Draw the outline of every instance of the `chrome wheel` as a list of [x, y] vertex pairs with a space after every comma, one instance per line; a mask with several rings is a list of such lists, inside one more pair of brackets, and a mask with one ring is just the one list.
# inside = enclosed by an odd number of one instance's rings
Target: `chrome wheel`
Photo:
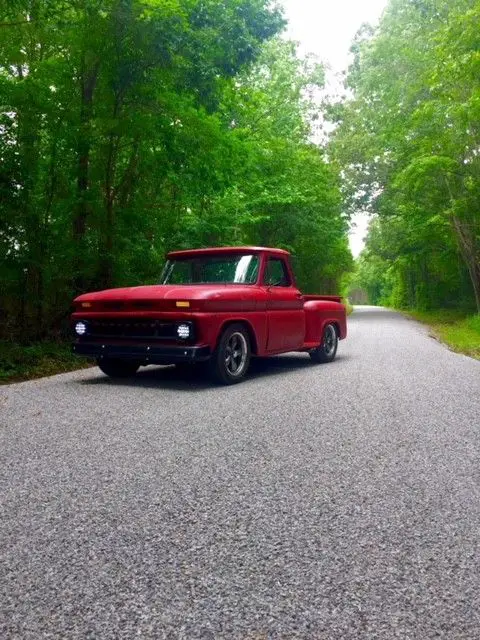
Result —
[[248, 350], [247, 342], [243, 333], [235, 332], [229, 338], [225, 346], [225, 367], [229, 374], [234, 377], [241, 376], [245, 368], [246, 362], [247, 362]]
[[336, 355], [338, 344], [338, 337], [336, 328], [334, 324], [328, 324], [324, 327], [321, 345], [309, 351], [310, 358], [317, 363], [332, 362]]
[[219, 339], [219, 342], [210, 360], [209, 365], [211, 373], [216, 381], [220, 383], [229, 385], [239, 383], [244, 377], [248, 370], [251, 356], [251, 347], [250, 338], [246, 326], [240, 323], [236, 323], [225, 328]]
[[331, 357], [336, 350], [337, 346], [337, 338], [335, 328], [331, 325], [327, 325], [326, 329], [325, 329], [323, 345], [324, 352], [327, 357]]

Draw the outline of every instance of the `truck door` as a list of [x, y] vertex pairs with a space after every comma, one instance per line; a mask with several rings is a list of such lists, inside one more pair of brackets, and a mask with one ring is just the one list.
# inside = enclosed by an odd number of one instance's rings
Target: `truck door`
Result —
[[295, 350], [303, 346], [305, 334], [305, 313], [303, 307], [303, 298], [299, 290], [292, 284], [289, 272], [283, 258], [269, 257], [264, 272], [264, 283], [267, 293], [267, 310], [268, 330], [267, 351]]

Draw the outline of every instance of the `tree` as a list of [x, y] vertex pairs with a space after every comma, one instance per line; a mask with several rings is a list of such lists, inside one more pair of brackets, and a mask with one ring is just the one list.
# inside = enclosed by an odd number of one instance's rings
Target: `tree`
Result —
[[[7, 310], [3, 334], [19, 333], [25, 338], [41, 336], [58, 317], [66, 315], [73, 292], [90, 287], [111, 286], [128, 274], [134, 279], [152, 276], [151, 263], [168, 245], [174, 219], [198, 194], [216, 190], [223, 179], [216, 174], [226, 133], [216, 111], [225, 89], [238, 71], [254, 62], [263, 42], [284, 26], [280, 12], [266, 0], [227, 0], [221, 13], [215, 3], [202, 0], [55, 0], [47, 3], [40, 0], [2, 1], [0, 24], [0, 156], [2, 160], [0, 230], [0, 246], [4, 257], [0, 270], [5, 283], [1, 306]], [[206, 137], [212, 131], [219, 147], [211, 150], [210, 141], [202, 140], [203, 167], [197, 161], [197, 132], [203, 129]], [[133, 238], [132, 224], [139, 230]]]
[[[381, 228], [385, 230], [400, 226], [409, 240], [394, 246], [397, 251], [396, 260], [405, 257], [405, 270], [397, 269], [405, 293], [412, 265], [416, 263], [415, 296], [404, 294], [400, 297], [411, 304], [432, 305], [445, 304], [445, 283], [456, 279], [458, 289], [462, 288], [465, 270], [469, 273], [471, 285], [471, 296], [480, 310], [480, 244], [478, 126], [479, 119], [478, 24], [480, 5], [475, 0], [439, 1], [392, 0], [376, 33], [364, 31], [355, 42], [355, 60], [347, 81], [354, 94], [353, 100], [332, 110], [339, 125], [332, 144], [332, 152], [342, 166], [346, 180], [346, 197], [351, 208], [362, 208], [379, 216]], [[439, 251], [451, 256], [450, 265], [439, 259]], [[464, 266], [459, 269], [455, 251], [460, 253]]]
[[0, 336], [28, 341], [65, 329], [71, 300], [77, 291], [157, 281], [165, 252], [172, 248], [245, 242], [279, 244], [296, 250], [302, 282], [309, 288], [335, 290], [339, 274], [349, 266], [351, 258], [346, 243], [346, 222], [341, 213], [337, 169], [326, 160], [323, 151], [311, 142], [309, 120], [316, 115], [310, 95], [322, 80], [322, 69], [315, 61], [298, 59], [293, 46], [274, 37], [285, 25], [280, 11], [269, 0], [227, 0], [220, 5], [212, 0], [0, 0], [0, 162], [0, 238], [2, 290], [0, 296], [3, 323]]

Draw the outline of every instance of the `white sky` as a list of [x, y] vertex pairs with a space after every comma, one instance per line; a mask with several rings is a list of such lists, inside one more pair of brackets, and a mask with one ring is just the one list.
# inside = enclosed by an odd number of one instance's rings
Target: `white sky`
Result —
[[[285, 9], [285, 15], [290, 23], [285, 36], [300, 43], [299, 53], [303, 55], [310, 53], [316, 54], [330, 71], [327, 79], [329, 86], [335, 86], [338, 75], [349, 65], [349, 50], [355, 34], [362, 24], [366, 22], [373, 24], [377, 22], [388, 0], [280, 0]], [[360, 214], [354, 218], [350, 235], [350, 245], [353, 255], [357, 256], [363, 247], [363, 239], [365, 235], [368, 221], [364, 215]]]

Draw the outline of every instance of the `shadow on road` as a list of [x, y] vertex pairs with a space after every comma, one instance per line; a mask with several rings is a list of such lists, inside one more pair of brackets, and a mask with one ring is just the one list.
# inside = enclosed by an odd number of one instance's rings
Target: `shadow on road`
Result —
[[[125, 379], [113, 379], [106, 376], [98, 376], [76, 380], [74, 384], [90, 385], [140, 387], [147, 388], [162, 388], [189, 392], [206, 390], [217, 386], [209, 377], [205, 369], [200, 367], [184, 368], [180, 369], [174, 366], [152, 367], [142, 368], [134, 377]], [[274, 357], [252, 359], [246, 381], [288, 374], [294, 371], [317, 368], [322, 371], [329, 367], [334, 367], [336, 363], [349, 358], [339, 354], [333, 363], [324, 365], [313, 364], [307, 355], [299, 354], [293, 354]]]

